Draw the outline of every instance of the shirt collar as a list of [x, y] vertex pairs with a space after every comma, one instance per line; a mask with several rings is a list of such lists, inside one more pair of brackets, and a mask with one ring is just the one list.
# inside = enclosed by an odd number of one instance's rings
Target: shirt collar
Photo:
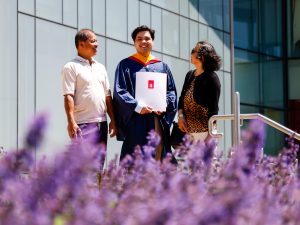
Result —
[[[89, 63], [89, 60], [86, 59], [78, 55], [76, 56], [76, 60], [77, 60], [81, 62], [84, 62]], [[95, 63], [95, 61], [93, 57], [91, 61], [93, 62], [91, 63]]]

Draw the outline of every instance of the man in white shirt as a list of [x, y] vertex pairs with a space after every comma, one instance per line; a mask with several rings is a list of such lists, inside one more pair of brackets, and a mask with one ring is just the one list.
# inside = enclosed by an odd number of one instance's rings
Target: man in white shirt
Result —
[[[97, 52], [98, 43], [95, 33], [89, 29], [82, 29], [75, 35], [75, 43], [78, 53], [77, 57], [69, 62], [64, 66], [61, 74], [62, 76], [62, 87], [64, 98], [64, 105], [68, 123], [67, 130], [71, 139], [79, 138], [88, 139], [94, 143], [92, 144], [107, 144], [107, 137], [108, 129], [111, 137], [116, 136], [116, 128], [111, 94], [110, 87], [106, 70], [104, 66], [93, 59]], [[106, 114], [106, 112], [109, 116], [111, 121], [108, 128]]]

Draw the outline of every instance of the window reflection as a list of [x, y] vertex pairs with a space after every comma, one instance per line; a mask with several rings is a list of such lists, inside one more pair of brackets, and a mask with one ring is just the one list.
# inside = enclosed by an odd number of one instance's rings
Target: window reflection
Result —
[[78, 27], [79, 29], [86, 28], [92, 28], [92, 20], [91, 15], [92, 15], [91, 11], [92, 7], [91, 9], [92, 0], [78, 0]]
[[289, 63], [289, 76], [288, 74], [289, 80], [289, 99], [299, 100], [300, 98], [300, 90], [299, 86], [300, 82], [300, 61], [299, 59], [297, 60], [290, 60]]
[[63, 0], [63, 23], [70, 26], [77, 27], [77, 0]]
[[163, 52], [169, 54], [176, 56], [179, 56], [179, 17], [175, 14], [164, 11], [163, 12]]
[[18, 10], [22, 12], [34, 15], [34, 0], [19, 0], [18, 3]]
[[152, 5], [153, 4], [161, 7], [167, 9], [176, 13], [179, 13], [179, 0], [151, 0]]
[[151, 25], [154, 30], [155, 28], [155, 39], [153, 49], [157, 51], [163, 51], [161, 50], [162, 42], [162, 10], [159, 8], [152, 6], [151, 11]]
[[139, 13], [136, 12], [139, 12], [139, 4], [138, 0], [128, 0], [128, 42], [131, 43], [133, 42], [131, 35], [132, 31], [138, 26], [139, 26]]
[[191, 49], [189, 45], [189, 33], [188, 31], [189, 23], [188, 19], [181, 17], [180, 18], [180, 57], [189, 60], [190, 58], [190, 49]]
[[185, 76], [190, 69], [189, 66], [189, 62], [184, 60], [176, 59], [176, 58], [164, 55], [163, 56], [163, 61], [168, 64], [168, 65], [170, 68], [173, 75], [178, 93], [180, 93], [183, 85], [183, 83]]
[[258, 55], [239, 50], [235, 50], [235, 80], [236, 90], [240, 93], [240, 97], [241, 103], [251, 104], [258, 105], [260, 104], [260, 91], [259, 84], [260, 86], [259, 72], [259, 68]]
[[142, 25], [146, 25], [150, 27], [151, 26], [150, 17], [151, 19], [150, 12], [150, 5], [146, 3], [140, 2], [140, 24]]
[[18, 133], [19, 147], [23, 147], [23, 138], [27, 129], [28, 121], [34, 114], [35, 110], [35, 64], [34, 60], [35, 58], [34, 45], [35, 47], [34, 38], [34, 19], [33, 17], [20, 14], [19, 16], [18, 43]]
[[282, 52], [282, 25], [281, 0], [275, 0], [273, 1], [259, 1], [259, 9], [260, 23], [258, 29], [258, 33], [260, 36], [261, 52], [274, 56], [281, 56]]
[[105, 0], [94, 0], [92, 1], [93, 7], [93, 26], [93, 30], [98, 34], [105, 35]]
[[[267, 58], [266, 57], [262, 58], [261, 66], [262, 76], [263, 105], [271, 107], [284, 108], [284, 104], [283, 83], [282, 62], [279, 60], [275, 60], [271, 58]], [[272, 82], [269, 81], [271, 80]]]
[[223, 29], [223, 16], [222, 9], [223, 11], [222, 5], [223, 7], [222, 2], [224, 0], [217, 0], [211, 1], [203, 0], [199, 0], [199, 13], [202, 17], [203, 18], [205, 23], [210, 25], [211, 26], [221, 29]]
[[290, 14], [288, 18], [290, 18], [290, 22], [289, 23], [290, 25], [288, 35], [289, 33], [289, 55], [292, 56], [300, 56], [300, 0], [290, 0], [288, 5]]
[[[198, 21], [199, 19], [199, 16], [202, 17], [198, 12], [198, 6], [199, 8], [198, 1], [199, 0], [189, 0], [189, 15], [190, 13], [189, 17], [194, 20]], [[202, 23], [206, 23], [205, 22], [204, 20], [200, 20]]]
[[0, 65], [1, 71], [0, 76], [1, 80], [0, 85], [0, 101], [1, 105], [0, 116], [0, 150], [2, 147], [6, 151], [16, 147], [17, 143], [17, 75], [17, 68], [16, 64], [17, 56], [17, 18], [16, 14], [17, 10], [17, 1], [2, 1], [1, 4], [4, 4], [5, 7], [0, 6], [0, 26], [2, 30], [2, 33], [0, 37], [0, 47], [1, 51], [0, 60]]
[[50, 1], [40, 0], [36, 0], [36, 15], [39, 17], [51, 20], [57, 22], [61, 23], [62, 21], [62, 0], [54, 0]]
[[125, 10], [127, 7], [127, 0], [108, 0], [110, 1], [106, 1], [106, 18], [107, 16], [106, 21], [107, 37], [108, 36], [115, 39], [127, 42], [127, 11]]
[[45, 142], [46, 148], [42, 148], [39, 152], [41, 155], [44, 154], [50, 155], [55, 154], [53, 146], [61, 146], [68, 143], [69, 139], [66, 128], [67, 124], [63, 104], [62, 105], [63, 99], [61, 88], [61, 81], [60, 76], [63, 65], [68, 61], [72, 59], [76, 56], [76, 51], [74, 43], [74, 38], [77, 30], [58, 25], [50, 22], [37, 19], [36, 22], [36, 94], [36, 112], [45, 111], [50, 113], [50, 118], [47, 136]]
[[234, 33], [234, 36], [235, 46], [247, 49], [256, 50], [258, 49], [257, 28], [258, 28], [258, 15], [257, 0], [245, 0], [241, 1], [235, 0], [234, 3], [234, 30], [239, 31]]

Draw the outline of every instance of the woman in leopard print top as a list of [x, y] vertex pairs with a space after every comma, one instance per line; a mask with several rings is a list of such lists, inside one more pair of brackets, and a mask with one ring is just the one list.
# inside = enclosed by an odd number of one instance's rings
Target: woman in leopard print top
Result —
[[196, 44], [191, 53], [191, 62], [195, 67], [195, 69], [188, 72], [185, 79], [178, 105], [178, 125], [180, 129], [192, 135], [195, 140], [200, 140], [204, 141], [208, 135], [208, 120], [213, 115], [218, 114], [218, 105], [220, 94], [221, 85], [218, 76], [215, 72], [220, 69], [221, 61], [214, 48], [208, 41], [201, 41]]

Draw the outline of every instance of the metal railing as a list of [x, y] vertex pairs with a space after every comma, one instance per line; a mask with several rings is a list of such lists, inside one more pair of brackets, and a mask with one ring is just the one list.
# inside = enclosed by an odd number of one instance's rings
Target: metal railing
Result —
[[234, 120], [234, 124], [233, 133], [234, 138], [233, 139], [234, 145], [238, 145], [240, 142], [240, 121], [246, 119], [257, 119], [284, 133], [298, 140], [300, 140], [300, 136], [299, 134], [275, 121], [258, 113], [248, 114], [240, 114], [240, 109], [239, 94], [237, 91], [235, 97], [234, 114], [220, 115], [215, 115], [210, 118], [208, 126], [209, 126], [209, 133], [212, 137], [219, 138], [223, 136], [223, 133], [218, 133], [214, 128], [214, 123], [218, 120]]

